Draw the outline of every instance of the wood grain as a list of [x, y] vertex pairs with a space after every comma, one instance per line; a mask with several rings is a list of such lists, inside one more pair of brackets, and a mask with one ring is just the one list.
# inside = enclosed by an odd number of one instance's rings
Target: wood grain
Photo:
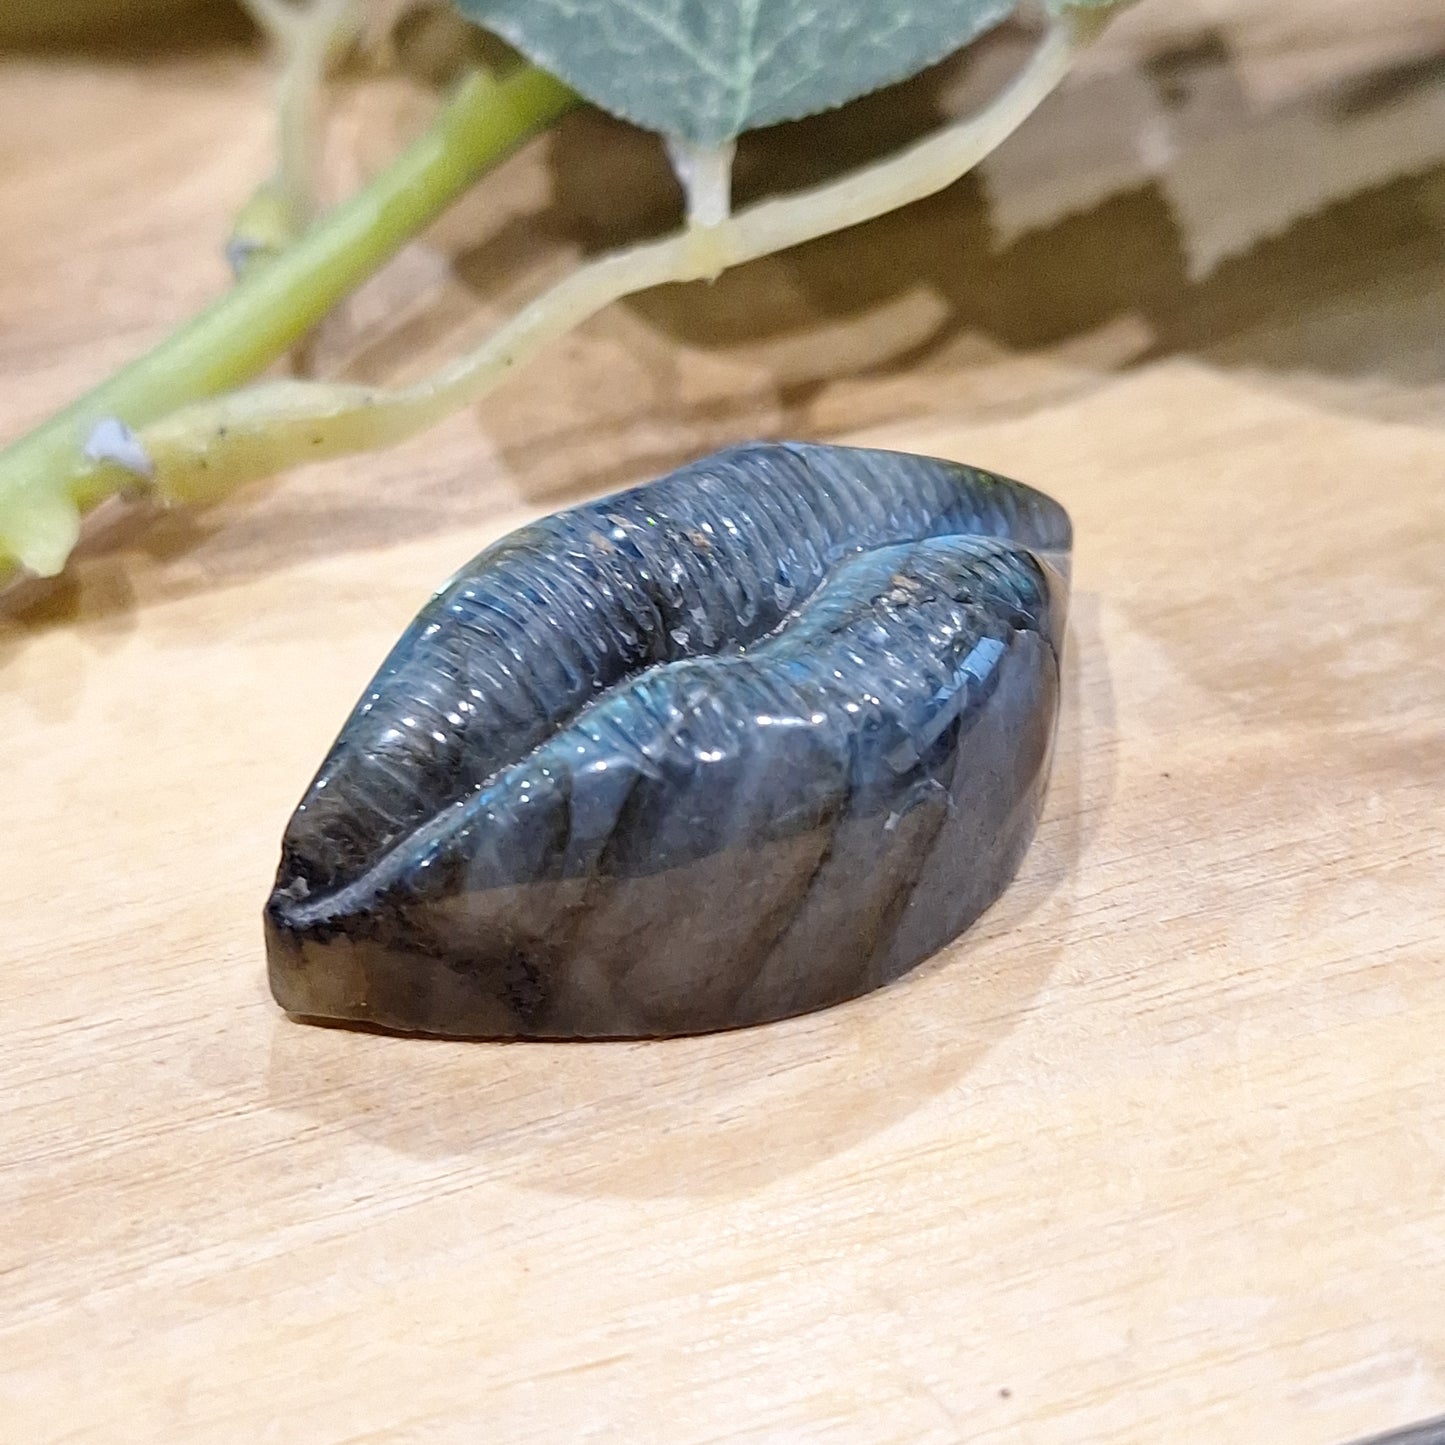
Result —
[[[974, 186], [704, 288], [670, 290], [607, 312], [474, 412], [387, 456], [299, 472], [202, 516], [117, 516], [63, 581], [12, 595], [0, 632], [0, 727], [7, 743], [0, 1148], [0, 1436], [27, 1441], [1217, 1442], [1345, 1440], [1445, 1410], [1445, 1114], [1438, 1061], [1445, 1030], [1445, 490], [1445, 208], [1440, 171], [1365, 191], [1192, 281], [1166, 204], [1147, 186], [996, 250]], [[526, 517], [750, 434], [846, 437], [955, 455], [1043, 485], [1071, 507], [1080, 537], [1065, 720], [1047, 819], [1018, 883], [966, 939], [893, 989], [819, 1016], [726, 1036], [638, 1045], [456, 1046], [300, 1026], [277, 1014], [264, 989], [259, 917], [286, 815], [378, 658], [432, 587], [484, 542]], [[0, 71], [0, 420], [10, 433], [138, 349], [225, 284], [218, 248], [232, 206], [266, 167], [265, 79], [244, 35], [222, 21], [179, 46], [4, 58]], [[648, 141], [582, 114], [510, 164], [331, 326], [317, 348], [327, 368], [385, 376], [449, 353], [579, 251], [664, 223], [675, 201]], [[823, 149], [846, 155], [928, 122], [933, 82], [748, 149], [739, 187], [799, 180]], [[416, 120], [417, 94], [385, 85], [344, 102], [337, 152], [369, 166]]]

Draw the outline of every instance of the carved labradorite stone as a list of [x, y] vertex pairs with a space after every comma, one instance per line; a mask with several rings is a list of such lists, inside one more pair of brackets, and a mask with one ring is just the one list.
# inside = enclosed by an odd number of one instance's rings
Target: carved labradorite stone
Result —
[[1071, 529], [1059, 505], [1026, 486], [948, 461], [873, 450], [781, 443], [732, 448], [635, 489], [543, 518], [492, 545], [438, 591], [398, 642], [342, 730], [289, 824], [266, 920], [271, 988], [282, 1007], [300, 1016], [455, 1036], [638, 1037], [728, 1029], [824, 1007], [892, 980], [961, 933], [1007, 886], [1032, 836], [1045, 788], [1056, 721]]

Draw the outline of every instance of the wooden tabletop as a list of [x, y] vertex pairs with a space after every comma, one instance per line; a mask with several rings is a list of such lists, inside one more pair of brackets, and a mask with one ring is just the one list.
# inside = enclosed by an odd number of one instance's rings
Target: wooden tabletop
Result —
[[[205, 514], [115, 517], [61, 581], [12, 593], [0, 631], [0, 720], [8, 804], [0, 881], [0, 1437], [18, 1441], [1220, 1442], [1337, 1442], [1445, 1411], [1445, 661], [1445, 172], [1424, 156], [1393, 177], [1390, 125], [1439, 99], [1417, 65], [1352, 110], [1312, 81], [1268, 91], [1269, 57], [1241, 40], [1101, 68], [1035, 119], [1065, 143], [1076, 115], [1146, 93], [1180, 123], [1167, 154], [1104, 150], [1081, 210], [1023, 134], [985, 180], [706, 287], [676, 288], [609, 310], [472, 412], [391, 454], [300, 471]], [[963, 458], [1043, 486], [1073, 511], [1079, 548], [1063, 725], [1047, 816], [1017, 883], [970, 934], [895, 987], [824, 1014], [723, 1036], [655, 1043], [511, 1046], [417, 1041], [299, 1025], [277, 1012], [264, 986], [260, 917], [286, 816], [381, 655], [430, 590], [483, 543], [526, 518], [749, 435], [862, 439]], [[248, 36], [224, 15], [171, 36], [0, 60], [0, 431], [10, 435], [163, 333], [226, 284], [218, 248], [233, 208], [269, 164], [265, 75]], [[330, 325], [311, 351], [324, 371], [396, 377], [453, 354], [578, 253], [667, 223], [675, 204], [652, 140], [583, 113], [509, 164]], [[854, 157], [921, 126], [970, 77], [952, 71], [894, 98], [769, 138], [743, 155], [742, 189], [798, 184], [824, 156]], [[376, 166], [425, 110], [416, 87], [380, 81], [343, 96], [334, 138], [338, 184]], [[1316, 195], [1265, 224], [1285, 134]], [[1228, 156], [1237, 211], [1195, 204]], [[1391, 34], [1339, 51], [1375, 75]], [[1219, 99], [1210, 131], [1179, 96]]]

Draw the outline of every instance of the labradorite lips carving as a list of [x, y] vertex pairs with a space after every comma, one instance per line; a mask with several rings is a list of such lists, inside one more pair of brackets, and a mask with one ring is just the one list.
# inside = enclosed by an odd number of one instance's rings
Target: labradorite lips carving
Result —
[[761, 1022], [830, 1005], [890, 981], [961, 933], [1007, 886], [1030, 840], [1043, 799], [1056, 720], [1070, 544], [1069, 518], [1055, 502], [1026, 486], [951, 462], [877, 450], [762, 443], [718, 453], [648, 485], [544, 518], [487, 548], [425, 605], [350, 717], [288, 826], [266, 920], [270, 981], [277, 1001], [294, 1015], [454, 1036], [631, 1037], [698, 1032]]

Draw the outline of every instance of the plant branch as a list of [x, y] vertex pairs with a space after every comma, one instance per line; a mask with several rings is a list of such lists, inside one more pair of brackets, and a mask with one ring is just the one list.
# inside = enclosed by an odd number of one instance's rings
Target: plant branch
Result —
[[242, 7], [274, 43], [284, 43], [297, 23], [297, 16], [288, 0], [241, 0]]
[[478, 75], [465, 80], [428, 130], [369, 185], [324, 217], [290, 248], [244, 280], [149, 353], [0, 453], [0, 571], [8, 557], [45, 576], [59, 571], [78, 534], [80, 512], [107, 495], [136, 486], [150, 468], [89, 459], [99, 424], [108, 424], [107, 436], [145, 427], [163, 416], [250, 380], [283, 355], [337, 303], [377, 269], [486, 171], [577, 102], [574, 94], [549, 74], [528, 65], [497, 81]]
[[[534, 352], [619, 298], [663, 283], [713, 278], [724, 270], [878, 216], [950, 185], [985, 157], [1031, 114], [1066, 74], [1076, 51], [1097, 29], [1097, 20], [1066, 15], [1052, 23], [1041, 44], [1017, 78], [979, 114], [953, 123], [901, 152], [823, 185], [754, 205], [711, 226], [691, 226], [670, 237], [603, 257], [580, 268], [535, 300], [473, 352], [417, 384], [395, 389], [286, 380], [248, 389], [170, 415], [144, 430], [140, 439], [154, 467], [155, 490], [168, 502], [204, 501], [301, 461], [328, 458], [398, 442], [481, 397]], [[120, 480], [114, 464], [99, 464], [92, 485], [110, 488]]]
[[328, 67], [360, 28], [360, 0], [311, 0], [305, 9], [279, 8], [279, 0], [245, 0], [280, 56], [276, 109], [277, 163], [275, 173], [260, 185], [238, 215], [225, 251], [238, 278], [251, 266], [269, 260], [304, 233], [316, 216], [318, 187], [316, 177], [323, 93]]

